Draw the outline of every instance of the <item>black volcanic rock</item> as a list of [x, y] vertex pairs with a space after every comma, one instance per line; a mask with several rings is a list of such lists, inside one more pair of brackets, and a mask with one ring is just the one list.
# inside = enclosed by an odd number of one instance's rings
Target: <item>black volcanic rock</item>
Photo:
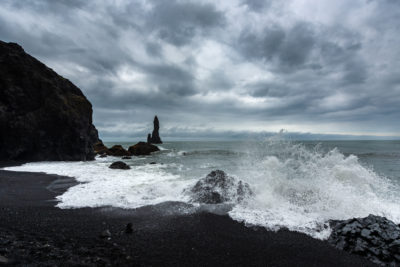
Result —
[[122, 169], [127, 170], [125, 169], [130, 169], [130, 166], [129, 166], [125, 163], [121, 161], [119, 161], [112, 163], [109, 167], [109, 168], [114, 169]]
[[96, 154], [100, 154], [98, 155], [107, 154], [109, 153], [109, 149], [104, 145], [102, 141], [100, 141], [98, 142], [93, 145], [95, 155]]
[[343, 221], [331, 221], [332, 232], [328, 240], [329, 243], [339, 249], [363, 256], [377, 264], [395, 266], [400, 266], [400, 227], [391, 221], [384, 217], [369, 215], [368, 217], [362, 218], [355, 218]]
[[159, 148], [157, 146], [147, 143], [143, 142], [139, 142], [139, 143], [129, 147], [128, 151], [133, 155], [137, 156], [142, 155], [150, 155], [150, 153], [154, 152], [159, 151]]
[[191, 201], [194, 202], [209, 204], [217, 204], [227, 202], [241, 202], [247, 197], [253, 195], [252, 191], [247, 183], [241, 182], [243, 181], [238, 181], [234, 178], [227, 175], [224, 171], [220, 170], [215, 170], [210, 173], [204, 178], [200, 179], [188, 192], [191, 196]]
[[31, 161], [50, 160], [90, 160], [94, 159], [93, 145], [99, 141], [97, 131], [92, 122], [92, 105], [78, 88], [68, 80], [62, 77], [28, 54], [18, 44], [0, 42], [0, 160], [27, 160]]
[[126, 150], [120, 145], [114, 145], [114, 146], [108, 149], [107, 155], [118, 156], [129, 156], [132, 154]]
[[154, 126], [154, 128], [152, 134], [148, 134], [147, 141], [149, 143], [158, 144], [162, 144], [161, 137], [160, 139], [159, 132], [159, 121], [156, 115], [153, 122]]

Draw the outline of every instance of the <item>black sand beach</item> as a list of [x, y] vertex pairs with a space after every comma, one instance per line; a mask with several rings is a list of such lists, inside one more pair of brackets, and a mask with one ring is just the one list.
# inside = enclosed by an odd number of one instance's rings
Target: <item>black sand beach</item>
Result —
[[[225, 216], [205, 212], [187, 215], [165, 214], [165, 205], [175, 205], [173, 203], [133, 210], [124, 210], [111, 208], [81, 209], [64, 210], [56, 208], [54, 198], [74, 183], [72, 178], [34, 173], [0, 171], [0, 264], [39, 266], [78, 265], [149, 266], [320, 266], [372, 266], [372, 263], [360, 257], [337, 250], [326, 243], [309, 237], [300, 233], [286, 231], [272, 232], [259, 228], [249, 228]], [[133, 233], [125, 233], [126, 223], [132, 223]], [[111, 235], [107, 237], [108, 233], [102, 233], [108, 230]]]

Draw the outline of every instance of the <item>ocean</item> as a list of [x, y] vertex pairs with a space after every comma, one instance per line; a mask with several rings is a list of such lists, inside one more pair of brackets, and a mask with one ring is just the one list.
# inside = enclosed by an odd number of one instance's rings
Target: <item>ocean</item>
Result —
[[[74, 177], [80, 183], [58, 197], [58, 208], [104, 207], [108, 206], [129, 209], [171, 201], [192, 202], [187, 190], [213, 170], [219, 169], [224, 171], [229, 175], [248, 183], [254, 194], [240, 203], [229, 203], [228, 213], [230, 217], [247, 225], [263, 226], [271, 230], [286, 229], [302, 232], [319, 239], [325, 239], [330, 235], [329, 220], [339, 220], [366, 216], [370, 214], [384, 216], [396, 223], [400, 223], [400, 141], [291, 141], [273, 137], [262, 141], [200, 141], [166, 142], [158, 147], [162, 150], [149, 156], [134, 157], [123, 161], [131, 166], [131, 170], [117, 170], [107, 168], [111, 163], [121, 159], [117, 157], [98, 158], [94, 161], [82, 162], [42, 162], [28, 163], [21, 166], [5, 168], [6, 170], [40, 172]], [[115, 144], [120, 144], [126, 148], [135, 142], [104, 143], [109, 147]], [[191, 203], [195, 208], [180, 211], [189, 213], [201, 206], [197, 203]], [[204, 205], [208, 208], [219, 208], [214, 205]]]

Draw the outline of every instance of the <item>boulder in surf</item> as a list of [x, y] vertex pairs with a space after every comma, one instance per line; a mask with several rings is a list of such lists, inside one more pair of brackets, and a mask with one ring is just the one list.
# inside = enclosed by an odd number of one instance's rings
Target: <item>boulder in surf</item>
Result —
[[208, 204], [216, 204], [228, 202], [241, 202], [247, 197], [254, 195], [248, 184], [244, 182], [227, 175], [224, 171], [220, 170], [215, 170], [210, 173], [204, 178], [201, 179], [188, 191], [191, 196], [191, 201], [194, 202]]

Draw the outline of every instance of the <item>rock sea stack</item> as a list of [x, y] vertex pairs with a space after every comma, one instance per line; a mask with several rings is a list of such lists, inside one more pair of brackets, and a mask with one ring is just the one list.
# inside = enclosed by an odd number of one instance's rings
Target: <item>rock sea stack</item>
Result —
[[220, 170], [215, 170], [210, 173], [204, 178], [201, 179], [188, 191], [191, 196], [191, 201], [200, 203], [209, 204], [217, 204], [227, 202], [235, 202], [239, 203], [243, 201], [247, 197], [254, 195], [248, 184], [242, 181], [236, 179], [227, 175], [224, 171]]
[[99, 141], [98, 133], [92, 122], [92, 106], [79, 88], [27, 53], [17, 44], [0, 41], [0, 160], [42, 161], [47, 160], [53, 161], [63, 160], [67, 161], [84, 160], [94, 160], [94, 155], [93, 145]]
[[140, 142], [130, 147], [129, 147], [128, 151], [133, 155], [137, 156], [144, 155], [150, 155], [150, 153], [154, 152], [159, 151], [159, 148], [157, 146], [144, 142]]
[[153, 122], [154, 128], [152, 134], [148, 134], [147, 138], [147, 142], [149, 143], [158, 144], [162, 144], [161, 137], [160, 139], [159, 132], [159, 121], [156, 115]]

